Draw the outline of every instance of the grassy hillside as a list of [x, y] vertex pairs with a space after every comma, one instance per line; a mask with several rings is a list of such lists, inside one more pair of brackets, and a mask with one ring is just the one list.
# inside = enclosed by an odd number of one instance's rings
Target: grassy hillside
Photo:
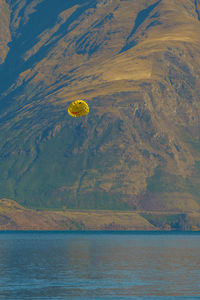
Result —
[[[138, 211], [167, 211], [183, 213], [200, 212], [200, 190], [199, 186], [200, 172], [199, 98], [200, 94], [200, 58], [199, 54], [200, 38], [200, 9], [198, 1], [188, 0], [137, 1], [129, 0], [68, 1], [36, 0], [18, 2], [1, 0], [0, 18], [2, 25], [0, 29], [1, 46], [0, 83], [0, 197], [12, 199], [28, 208], [65, 209], [80, 209]], [[72, 118], [67, 114], [67, 108], [70, 102], [77, 99], [87, 100], [91, 112], [85, 120], [87, 127], [82, 126], [82, 119]]]
[[178, 213], [141, 211], [136, 212], [124, 211], [117, 211], [113, 212], [110, 210], [68, 210], [64, 209], [55, 211], [45, 210], [34, 210], [25, 208], [15, 202], [15, 201], [3, 198], [5, 199], [0, 199], [0, 230], [62, 230], [73, 231], [71, 230], [79, 231], [94, 230], [98, 231], [101, 230], [110, 231], [114, 230], [116, 231], [123, 230], [127, 231], [134, 230], [152, 231], [169, 230], [189, 230], [196, 231], [200, 230], [200, 217], [199, 213], [192, 213], [184, 214]]

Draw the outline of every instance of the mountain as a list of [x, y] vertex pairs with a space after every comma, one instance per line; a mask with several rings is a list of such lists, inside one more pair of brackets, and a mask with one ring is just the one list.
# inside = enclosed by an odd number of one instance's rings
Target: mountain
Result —
[[[48, 209], [78, 209], [175, 212], [179, 213], [200, 212], [200, 125], [199, 121], [200, 107], [199, 103], [200, 91], [200, 0], [194, 0], [73, 0], [6, 0], [0, 0], [0, 149], [0, 197], [12, 199], [27, 208]], [[88, 124], [83, 128], [81, 118], [73, 118], [68, 115], [67, 110], [69, 103], [77, 99], [84, 99], [90, 108], [89, 116], [83, 120]]]

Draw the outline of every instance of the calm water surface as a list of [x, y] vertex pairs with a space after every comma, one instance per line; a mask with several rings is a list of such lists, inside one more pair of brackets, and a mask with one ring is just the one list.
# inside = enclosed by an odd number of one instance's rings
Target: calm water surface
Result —
[[97, 299], [170, 299], [200, 299], [200, 233], [194, 233], [91, 233], [40, 232], [0, 232], [0, 299], [22, 300], [27, 299], [72, 299], [76, 300]]

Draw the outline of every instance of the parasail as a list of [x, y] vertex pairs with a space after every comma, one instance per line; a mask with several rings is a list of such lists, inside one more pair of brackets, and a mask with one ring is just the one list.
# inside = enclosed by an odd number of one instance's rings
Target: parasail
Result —
[[78, 100], [74, 101], [69, 105], [68, 110], [68, 114], [73, 117], [80, 117], [84, 115], [88, 115], [89, 111], [89, 107], [87, 103], [85, 101], [81, 100]]

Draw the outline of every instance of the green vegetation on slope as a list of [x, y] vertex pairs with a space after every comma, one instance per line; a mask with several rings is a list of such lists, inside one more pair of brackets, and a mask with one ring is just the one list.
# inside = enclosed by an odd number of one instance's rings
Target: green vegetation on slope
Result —
[[147, 192], [156, 193], [163, 193], [161, 192], [172, 193], [174, 192], [179, 193], [186, 193], [190, 194], [195, 197], [196, 200], [200, 202], [200, 186], [198, 181], [200, 173], [200, 162], [198, 161], [197, 161], [194, 166], [192, 175], [185, 178], [184, 177], [175, 175], [176, 174], [171, 174], [159, 168], [155, 169], [155, 172], [153, 176], [147, 179]]

